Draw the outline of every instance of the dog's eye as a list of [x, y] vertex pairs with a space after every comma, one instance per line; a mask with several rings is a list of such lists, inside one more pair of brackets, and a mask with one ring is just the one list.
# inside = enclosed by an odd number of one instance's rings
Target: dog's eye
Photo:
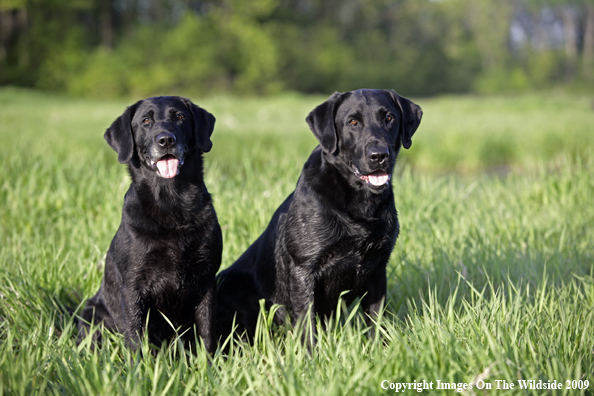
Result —
[[147, 125], [150, 124], [150, 119], [147, 117], [142, 120], [143, 124]]
[[385, 118], [385, 122], [387, 122], [387, 123], [392, 121], [393, 119], [394, 118], [390, 115], [387, 115]]
[[358, 125], [358, 121], [354, 119], [353, 119], [349, 121], [349, 125], [350, 124], [354, 126]]
[[178, 114], [176, 114], [175, 117], [176, 120], [183, 120], [184, 118], [184, 116], [180, 113]]

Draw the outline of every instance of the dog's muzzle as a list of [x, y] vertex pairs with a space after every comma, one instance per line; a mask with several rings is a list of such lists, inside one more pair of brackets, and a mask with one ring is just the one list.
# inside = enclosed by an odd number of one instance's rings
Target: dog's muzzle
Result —
[[391, 175], [383, 171], [376, 171], [366, 175], [363, 175], [354, 163], [351, 163], [352, 168], [353, 172], [359, 179], [363, 181], [368, 185], [376, 187], [380, 187], [385, 185], [391, 180]]

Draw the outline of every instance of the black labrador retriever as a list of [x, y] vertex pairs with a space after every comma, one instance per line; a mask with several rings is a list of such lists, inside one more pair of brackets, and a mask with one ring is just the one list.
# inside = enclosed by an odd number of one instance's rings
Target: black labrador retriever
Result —
[[[107, 253], [103, 281], [97, 294], [88, 300], [78, 322], [80, 342], [89, 332], [89, 323], [102, 324], [107, 329], [124, 334], [127, 347], [137, 349], [148, 322], [146, 330], [150, 341], [157, 344], [195, 326], [208, 352], [213, 353], [216, 348], [215, 322], [216, 310], [216, 273], [220, 266], [222, 250], [222, 234], [211, 199], [203, 180], [203, 152], [207, 152], [213, 147], [210, 139], [216, 118], [186, 98], [176, 97], [152, 97], [130, 106], [105, 132], [105, 140], [117, 152], [119, 163], [127, 164], [133, 182], [125, 195], [121, 223]], [[100, 333], [94, 333], [95, 341], [101, 342]]]
[[266, 309], [273, 304], [282, 305], [275, 316], [275, 322], [280, 325], [288, 314], [293, 324], [304, 318], [310, 325], [316, 314], [328, 317], [336, 307], [342, 292], [351, 291], [343, 297], [348, 304], [359, 296], [368, 322], [377, 316], [386, 294], [386, 266], [400, 231], [391, 183], [392, 172], [401, 147], [410, 148], [412, 136], [420, 124], [422, 112], [419, 106], [389, 90], [362, 90], [334, 94], [309, 114], [306, 121], [320, 144], [312, 153], [304, 167], [295, 190], [276, 211], [265, 231], [233, 265], [218, 275], [218, 298], [217, 323], [223, 340], [229, 335], [235, 322], [239, 334], [246, 332], [249, 339], [253, 337], [259, 312], [259, 300], [264, 298]]

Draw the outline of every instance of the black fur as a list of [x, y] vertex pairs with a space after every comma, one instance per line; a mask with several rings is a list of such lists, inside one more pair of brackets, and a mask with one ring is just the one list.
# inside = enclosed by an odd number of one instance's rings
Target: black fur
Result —
[[[310, 113], [306, 120], [320, 144], [312, 153], [304, 167], [295, 190], [277, 210], [265, 231], [232, 266], [218, 274], [218, 306], [217, 320], [223, 340], [231, 332], [234, 316], [239, 333], [247, 332], [248, 337], [253, 337], [259, 310], [259, 300], [264, 298], [267, 309], [273, 304], [283, 305], [274, 319], [280, 325], [288, 314], [294, 324], [300, 319], [313, 320], [316, 313], [326, 317], [333, 312], [343, 291], [351, 291], [343, 297], [348, 304], [358, 297], [363, 297], [361, 303], [368, 321], [377, 316], [386, 294], [386, 266], [398, 235], [399, 227], [390, 179], [401, 145], [410, 148], [412, 136], [423, 117], [420, 107], [392, 91], [364, 89], [345, 93], [336, 93]], [[369, 175], [376, 175], [375, 184], [388, 180], [384, 185], [371, 184]], [[305, 317], [311, 305], [310, 315]]]
[[[150, 341], [157, 344], [172, 337], [176, 333], [163, 315], [182, 333], [196, 325], [197, 333], [202, 339], [208, 352], [212, 353], [216, 348], [215, 322], [216, 300], [216, 286], [215, 275], [220, 266], [222, 250], [222, 235], [210, 197], [203, 180], [202, 152], [209, 151], [212, 145], [210, 140], [215, 120], [212, 115], [183, 97], [156, 97], [140, 101], [127, 109], [106, 131], [105, 138], [110, 146], [117, 152], [119, 162], [127, 164], [133, 182], [125, 195], [121, 223], [107, 253], [103, 281], [97, 294], [89, 299], [79, 321], [79, 342], [89, 333], [89, 323], [102, 324], [107, 329], [124, 334], [127, 346], [135, 350], [144, 332], [148, 314], [148, 335]], [[177, 158], [179, 172], [165, 179], [155, 163], [162, 158]], [[101, 334], [95, 333], [95, 340], [101, 342]], [[193, 338], [194, 332], [188, 330], [187, 335]]]

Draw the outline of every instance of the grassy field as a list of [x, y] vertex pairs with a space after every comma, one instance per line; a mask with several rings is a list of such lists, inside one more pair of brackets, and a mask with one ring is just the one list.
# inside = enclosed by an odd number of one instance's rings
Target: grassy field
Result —
[[[311, 356], [300, 345], [298, 332], [288, 328], [270, 331], [269, 318], [263, 315], [255, 345], [234, 344], [228, 357], [217, 353], [209, 364], [205, 355], [188, 353], [179, 342], [133, 362], [119, 335], [111, 335], [103, 349], [92, 351], [88, 344], [76, 345], [72, 319], [63, 308], [76, 308], [97, 290], [101, 280], [104, 255], [120, 221], [123, 196], [130, 180], [101, 135], [131, 101], [82, 100], [2, 87], [0, 91], [0, 277], [0, 394], [160, 395], [227, 394], [329, 395], [394, 393], [398, 383], [431, 384], [430, 394], [457, 395], [457, 389], [436, 389], [453, 382], [462, 394], [594, 394], [594, 114], [591, 99], [546, 95], [511, 97], [446, 97], [416, 100], [426, 113], [409, 151], [402, 151], [393, 185], [402, 229], [388, 268], [389, 295], [385, 314], [379, 325], [382, 338], [368, 339], [356, 306], [339, 310], [336, 318], [320, 332], [319, 342]], [[263, 230], [275, 209], [294, 187], [303, 163], [316, 144], [303, 119], [324, 98], [288, 94], [271, 98], [213, 97], [195, 101], [217, 116], [212, 151], [205, 155], [206, 178], [224, 234], [223, 268], [229, 266]], [[562, 383], [560, 391], [520, 390], [520, 379]], [[515, 385], [513, 389], [502, 390], [504, 381]]]

